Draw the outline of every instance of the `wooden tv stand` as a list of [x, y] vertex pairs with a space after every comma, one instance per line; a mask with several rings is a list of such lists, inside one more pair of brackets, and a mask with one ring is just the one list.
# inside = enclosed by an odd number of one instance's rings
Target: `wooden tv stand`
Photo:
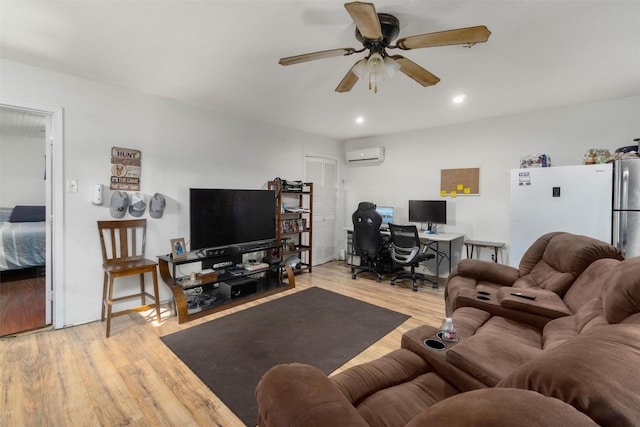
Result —
[[[226, 309], [294, 288], [295, 280], [293, 271], [288, 264], [282, 262], [251, 270], [235, 267], [242, 262], [242, 254], [257, 252], [270, 252], [274, 249], [281, 249], [281, 243], [277, 241], [267, 243], [232, 245], [225, 247], [189, 252], [185, 259], [173, 260], [171, 254], [158, 256], [160, 276], [169, 287], [173, 294], [176, 313], [180, 324]], [[200, 262], [203, 269], [213, 270], [214, 274], [209, 274], [206, 280], [192, 282], [188, 276], [177, 277], [177, 266]]]

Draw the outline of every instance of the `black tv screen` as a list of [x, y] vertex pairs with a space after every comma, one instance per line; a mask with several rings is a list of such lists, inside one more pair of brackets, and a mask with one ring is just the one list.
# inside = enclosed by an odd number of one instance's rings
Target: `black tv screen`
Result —
[[274, 190], [198, 189], [193, 187], [190, 191], [190, 249], [195, 250], [258, 241], [272, 240], [276, 238], [276, 198]]
[[446, 224], [446, 200], [409, 200], [409, 221], [414, 222], [436, 224]]

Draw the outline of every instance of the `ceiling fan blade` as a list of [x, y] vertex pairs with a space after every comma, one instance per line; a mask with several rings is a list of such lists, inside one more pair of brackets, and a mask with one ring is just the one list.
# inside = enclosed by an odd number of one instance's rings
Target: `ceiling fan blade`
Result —
[[359, 2], [346, 3], [344, 5], [362, 36], [367, 39], [376, 40], [380, 40], [383, 38], [382, 31], [378, 16], [375, 7], [372, 3]]
[[402, 56], [398, 55], [395, 55], [390, 57], [396, 61], [401, 65], [400, 71], [406, 75], [410, 77], [423, 86], [429, 86], [437, 84], [440, 80], [439, 78], [422, 67], [410, 60]]
[[321, 51], [288, 57], [281, 58], [278, 63], [284, 66], [321, 59], [339, 56], [346, 56], [351, 54], [355, 52], [356, 50], [352, 48], [341, 48], [329, 50]]
[[342, 80], [336, 88], [335, 91], [341, 93], [348, 92], [352, 89], [355, 84], [360, 78], [353, 72], [353, 70], [357, 64], [357, 61], [352, 67], [346, 74]]
[[406, 50], [420, 48], [424, 48], [451, 45], [464, 44], [473, 44], [486, 42], [491, 34], [486, 26], [477, 26], [472, 27], [443, 31], [406, 37], [397, 40], [396, 44], [398, 48]]

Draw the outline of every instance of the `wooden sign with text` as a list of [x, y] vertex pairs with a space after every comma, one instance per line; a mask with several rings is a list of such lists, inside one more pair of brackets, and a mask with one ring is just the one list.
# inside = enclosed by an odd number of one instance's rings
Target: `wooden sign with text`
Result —
[[141, 155], [141, 151], [117, 147], [112, 147], [111, 152], [111, 179], [110, 188], [113, 190], [136, 191], [140, 190]]

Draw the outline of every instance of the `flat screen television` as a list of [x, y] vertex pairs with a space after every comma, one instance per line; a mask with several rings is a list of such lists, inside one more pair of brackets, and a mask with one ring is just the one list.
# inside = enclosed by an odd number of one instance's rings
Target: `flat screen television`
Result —
[[447, 216], [446, 211], [446, 200], [409, 200], [409, 222], [415, 222], [433, 224], [446, 224], [446, 220]]
[[382, 224], [385, 225], [391, 223], [393, 223], [394, 217], [394, 209], [393, 207], [383, 206], [376, 206], [376, 211], [381, 215], [382, 219]]
[[197, 188], [190, 188], [190, 250], [194, 250], [252, 242], [271, 240], [276, 239], [276, 196], [274, 190], [201, 189]]

